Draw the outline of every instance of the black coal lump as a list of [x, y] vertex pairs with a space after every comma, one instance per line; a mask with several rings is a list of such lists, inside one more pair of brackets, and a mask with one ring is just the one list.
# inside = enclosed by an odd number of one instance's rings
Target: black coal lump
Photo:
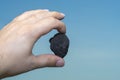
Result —
[[51, 37], [49, 41], [50, 43], [50, 48], [54, 53], [56, 55], [62, 58], [64, 58], [66, 55], [68, 51], [69, 45], [69, 40], [67, 36], [64, 34], [62, 33], [59, 33], [55, 34], [52, 38]]

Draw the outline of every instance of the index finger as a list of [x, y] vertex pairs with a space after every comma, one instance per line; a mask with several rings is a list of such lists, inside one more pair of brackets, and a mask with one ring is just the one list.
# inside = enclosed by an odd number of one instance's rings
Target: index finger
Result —
[[35, 25], [31, 27], [33, 28], [31, 28], [33, 32], [31, 33], [33, 38], [34, 35], [35, 38], [34, 39], [36, 40], [40, 37], [48, 33], [52, 30], [55, 29], [59, 32], [62, 33], [66, 33], [66, 27], [64, 23], [59, 20], [52, 17], [48, 17], [50, 18], [47, 18], [37, 22], [38, 23], [34, 24]]

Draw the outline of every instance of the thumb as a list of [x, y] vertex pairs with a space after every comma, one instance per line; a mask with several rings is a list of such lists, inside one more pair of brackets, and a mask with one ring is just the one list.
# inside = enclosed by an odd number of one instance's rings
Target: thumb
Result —
[[33, 60], [35, 64], [34, 63], [35, 67], [36, 68], [49, 67], [60, 67], [64, 66], [64, 60], [61, 58], [55, 55], [51, 54], [42, 54], [44, 55], [32, 56], [34, 57]]

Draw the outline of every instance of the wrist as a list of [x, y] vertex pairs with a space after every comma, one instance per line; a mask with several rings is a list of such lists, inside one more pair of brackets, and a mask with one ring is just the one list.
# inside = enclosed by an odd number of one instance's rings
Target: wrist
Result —
[[4, 61], [3, 58], [4, 60], [4, 55], [0, 53], [0, 79], [3, 78], [3, 75], [5, 71]]
[[0, 52], [0, 76], [2, 74], [3, 70], [3, 56]]

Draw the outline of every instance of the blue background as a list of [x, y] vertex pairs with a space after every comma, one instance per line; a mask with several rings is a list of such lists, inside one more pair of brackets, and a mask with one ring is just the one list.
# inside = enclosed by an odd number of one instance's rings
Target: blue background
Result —
[[[70, 39], [71, 44], [69, 50], [68, 55], [64, 58], [66, 63], [64, 67], [62, 68], [45, 68], [39, 69], [13, 77], [4, 79], [5, 80], [120, 80], [120, 0], [0, 0], [0, 28], [4, 27], [7, 24], [14, 18], [19, 15], [25, 11], [36, 9], [46, 9], [58, 11], [65, 13], [66, 17], [63, 21], [66, 24], [67, 28], [67, 34]], [[50, 37], [56, 33], [54, 30], [48, 34], [40, 39], [35, 45], [33, 52], [35, 54], [52, 52], [49, 48], [49, 43], [48, 41]]]

